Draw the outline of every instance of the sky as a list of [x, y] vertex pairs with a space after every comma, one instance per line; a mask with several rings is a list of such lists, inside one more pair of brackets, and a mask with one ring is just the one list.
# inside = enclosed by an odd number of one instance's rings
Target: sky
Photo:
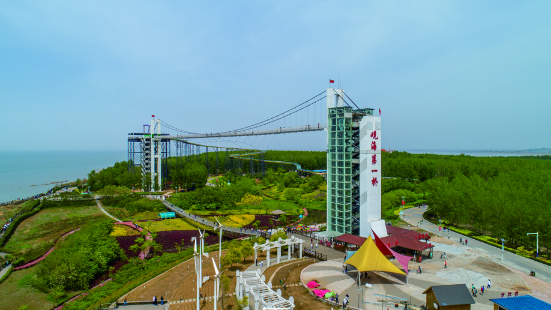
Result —
[[[142, 131], [142, 124], [149, 124], [152, 114], [175, 127], [194, 132], [219, 132], [246, 126], [264, 120], [297, 105], [330, 87], [340, 85], [360, 108], [382, 109], [382, 147], [400, 150], [518, 150], [551, 146], [549, 135], [551, 131], [551, 34], [551, 1], [1, 1], [0, 6], [0, 109], [5, 128], [0, 150], [126, 150], [127, 133]], [[265, 149], [325, 150], [326, 132], [248, 138], [238, 142]]]

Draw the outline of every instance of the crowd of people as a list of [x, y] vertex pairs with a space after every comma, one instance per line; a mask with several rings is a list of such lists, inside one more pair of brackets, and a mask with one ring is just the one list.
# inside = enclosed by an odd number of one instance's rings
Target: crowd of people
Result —
[[[479, 292], [477, 288], [476, 288], [474, 284], [472, 284], [471, 292], [473, 297], [477, 297], [477, 294], [480, 293], [480, 295], [484, 295], [485, 286], [483, 284], [481, 287]], [[491, 286], [491, 279], [488, 279], [487, 286], [488, 290]]]
[[13, 221], [15, 219], [12, 217], [13, 218], [9, 218], [7, 222], [3, 225], [1, 230], [0, 231], [0, 235], [4, 233], [8, 228]]

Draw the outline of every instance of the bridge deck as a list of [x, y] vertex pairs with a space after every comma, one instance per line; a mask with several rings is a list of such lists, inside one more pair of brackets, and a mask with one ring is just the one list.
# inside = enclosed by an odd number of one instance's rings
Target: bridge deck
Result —
[[234, 137], [243, 136], [252, 136], [261, 135], [280, 134], [301, 132], [320, 131], [327, 129], [327, 125], [323, 124], [319, 124], [317, 125], [308, 125], [297, 127], [282, 127], [274, 129], [244, 131], [228, 132], [205, 134], [174, 135], [162, 136], [162, 139], [185, 140], [189, 139], [212, 138]]

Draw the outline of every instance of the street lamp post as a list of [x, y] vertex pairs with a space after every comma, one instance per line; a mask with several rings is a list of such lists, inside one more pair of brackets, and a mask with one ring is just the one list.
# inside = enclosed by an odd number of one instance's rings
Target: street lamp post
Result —
[[535, 232], [537, 233], [527, 233], [527, 235], [531, 235], [535, 234], [537, 238], [537, 242], [536, 251], [537, 256], [535, 257], [539, 257], [539, 232]]
[[502, 263], [504, 260], [503, 256], [504, 254], [504, 245], [505, 239], [501, 239], [502, 245]]

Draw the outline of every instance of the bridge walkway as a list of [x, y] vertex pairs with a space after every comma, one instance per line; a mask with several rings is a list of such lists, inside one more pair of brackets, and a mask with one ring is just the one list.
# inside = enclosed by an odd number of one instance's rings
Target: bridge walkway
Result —
[[[213, 229], [218, 227], [218, 223], [216, 223], [207, 219], [202, 218], [198, 216], [185, 211], [182, 209], [163, 199], [162, 202], [167, 208], [181, 216], [197, 223], [203, 225], [210, 227]], [[238, 228], [222, 225], [223, 232], [253, 236], [262, 236], [262, 233], [257, 230], [250, 229], [244, 228]]]

